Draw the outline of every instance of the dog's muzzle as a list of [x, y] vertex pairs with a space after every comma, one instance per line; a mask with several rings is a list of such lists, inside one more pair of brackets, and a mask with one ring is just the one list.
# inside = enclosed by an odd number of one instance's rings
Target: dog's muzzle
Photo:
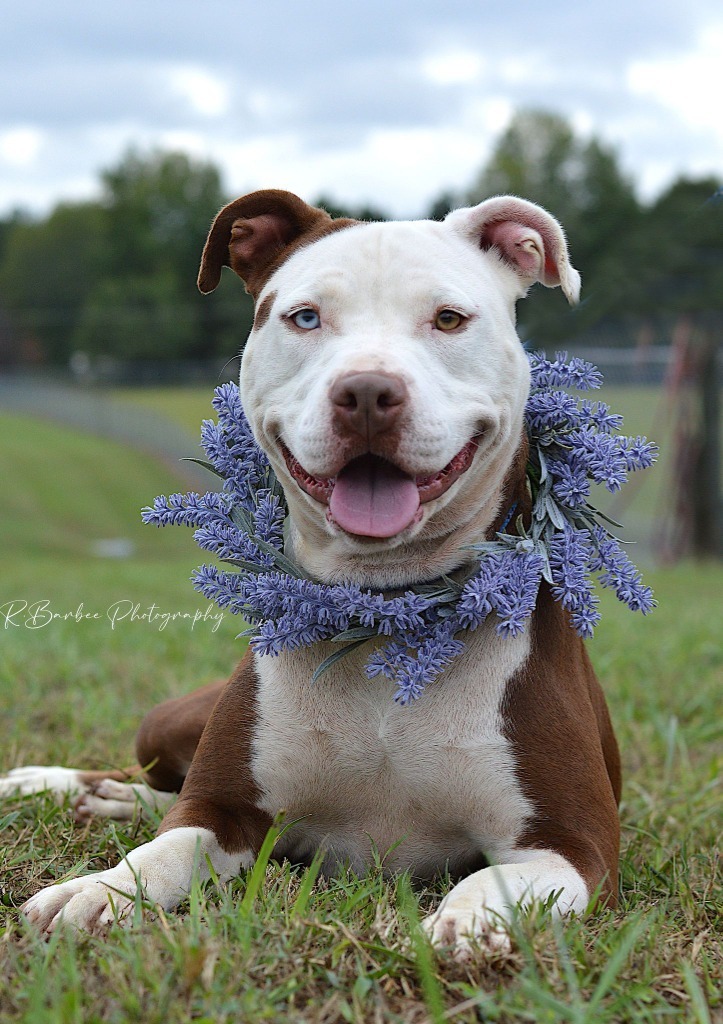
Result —
[[352, 459], [333, 477], [321, 478], [308, 473], [282, 441], [279, 445], [290, 473], [300, 488], [317, 501], [328, 506], [327, 517], [346, 532], [356, 536], [384, 539], [394, 537], [417, 521], [421, 515], [421, 505], [440, 497], [471, 466], [482, 435], [475, 435], [440, 472], [432, 475], [412, 477], [386, 458], [368, 452]]

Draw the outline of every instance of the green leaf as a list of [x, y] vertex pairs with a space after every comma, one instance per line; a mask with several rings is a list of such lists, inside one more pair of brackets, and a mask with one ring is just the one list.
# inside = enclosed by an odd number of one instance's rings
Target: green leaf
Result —
[[254, 531], [254, 525], [253, 520], [249, 512], [242, 505], [234, 505], [231, 511], [231, 517], [234, 524], [245, 532], [251, 537]]
[[242, 559], [220, 559], [226, 564], [230, 564], [241, 569], [246, 573], [249, 573], [255, 575], [270, 571], [267, 567]]
[[362, 638], [336, 651], [322, 662], [313, 673], [312, 682], [316, 682], [325, 672], [337, 662], [367, 642], [369, 638]]
[[331, 638], [332, 643], [344, 642], [361, 639], [368, 639], [378, 635], [377, 630], [373, 627], [361, 626], [347, 629]]
[[220, 479], [225, 480], [225, 478], [212, 464], [207, 461], [190, 457], [183, 457], [179, 460], [194, 463], [209, 471]]
[[602, 518], [604, 520], [617, 528], [624, 529], [623, 524], [619, 523], [600, 510], [589, 504], [587, 506], [593, 516]]

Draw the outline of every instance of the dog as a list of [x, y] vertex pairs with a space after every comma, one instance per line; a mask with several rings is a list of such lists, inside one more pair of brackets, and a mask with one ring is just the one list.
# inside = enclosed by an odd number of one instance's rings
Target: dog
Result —
[[[77, 794], [76, 813], [131, 817], [137, 795], [168, 807], [156, 838], [132, 851], [118, 866], [42, 889], [23, 906], [26, 919], [46, 934], [63, 922], [100, 934], [116, 919], [127, 923], [138, 885], [147, 899], [169, 911], [189, 892], [193, 873], [226, 881], [253, 863], [269, 827], [282, 810], [295, 823], [279, 838], [274, 855], [304, 864], [321, 849], [327, 874], [346, 864], [361, 871], [380, 850], [385, 870], [427, 879], [445, 871], [458, 880], [423, 924], [432, 942], [464, 958], [473, 945], [506, 950], [516, 908], [540, 902], [560, 916], [616, 903], [621, 775], [618, 751], [604, 697], [582, 642], [544, 581], [531, 620], [521, 636], [500, 637], [490, 620], [464, 637], [465, 649], [410, 707], [393, 702], [393, 683], [364, 677], [364, 654], [354, 651], [311, 684], [313, 671], [333, 649], [327, 642], [270, 658], [247, 653], [230, 679], [157, 707], [143, 720], [138, 736], [135, 775], [56, 768], [18, 768], [1, 782], [3, 793], [46, 789]], [[444, 221], [366, 223], [333, 218], [290, 193], [266, 189], [235, 200], [217, 215], [206, 242], [198, 281], [202, 293], [214, 290], [226, 265], [240, 277], [255, 301], [255, 320], [242, 357], [240, 388], [245, 412], [283, 487], [289, 507], [287, 550], [313, 579], [392, 591], [453, 574], [470, 562], [469, 545], [495, 537], [512, 505], [529, 520], [524, 412], [529, 390], [529, 364], [515, 330], [516, 304], [534, 282], [561, 289], [570, 303], [578, 301], [580, 282], [559, 223], [544, 209], [515, 197], [497, 197], [449, 214]]]

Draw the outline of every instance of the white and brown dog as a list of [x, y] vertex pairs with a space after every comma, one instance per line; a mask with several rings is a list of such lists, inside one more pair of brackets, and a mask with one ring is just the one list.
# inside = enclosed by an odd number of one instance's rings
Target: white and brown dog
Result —
[[[147, 899], [169, 910], [189, 891], [194, 868], [207, 877], [209, 864], [223, 881], [251, 864], [274, 817], [283, 810], [295, 823], [278, 842], [276, 854], [304, 864], [321, 848], [326, 871], [345, 863], [362, 870], [377, 849], [390, 872], [408, 869], [420, 879], [448, 870], [460, 880], [425, 924], [434, 942], [464, 953], [472, 937], [491, 946], [507, 944], [506, 926], [518, 905], [547, 900], [559, 914], [585, 911], [594, 893], [611, 906], [617, 889], [619, 757], [603, 695], [580, 638], [544, 583], [529, 627], [517, 638], [499, 637], [491, 620], [465, 637], [465, 650], [411, 707], [392, 701], [393, 683], [365, 678], [362, 652], [340, 660], [312, 686], [311, 675], [331, 649], [328, 644], [263, 659], [247, 653], [227, 685], [210, 686], [152, 710], [141, 725], [137, 743], [140, 782], [127, 786], [124, 773], [91, 773], [59, 768], [19, 768], [0, 783], [0, 792], [52, 789], [78, 792], [78, 813], [129, 817], [137, 790], [160, 802], [180, 791], [153, 841], [138, 847], [117, 867], [45, 888], [25, 904], [25, 915], [47, 933], [62, 920], [96, 933], [130, 910], [138, 884]], [[288, 193], [271, 190], [244, 196], [222, 210], [211, 227], [198, 280], [203, 293], [214, 289], [226, 264], [240, 276], [256, 301], [255, 322], [241, 362], [241, 396], [253, 430], [284, 487], [290, 512], [289, 550], [314, 579], [394, 590], [456, 572], [470, 558], [465, 546], [493, 537], [514, 501], [529, 516], [523, 417], [529, 386], [529, 364], [515, 332], [515, 303], [535, 280], [561, 288], [571, 303], [579, 297], [579, 274], [570, 266], [562, 228], [544, 209], [514, 197], [494, 198], [435, 222], [360, 223], [332, 218]]]

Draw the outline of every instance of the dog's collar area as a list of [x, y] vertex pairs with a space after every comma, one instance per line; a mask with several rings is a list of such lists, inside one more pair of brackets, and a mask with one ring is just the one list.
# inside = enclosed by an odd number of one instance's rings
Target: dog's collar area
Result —
[[534, 610], [541, 581], [547, 580], [554, 598], [568, 611], [571, 624], [581, 636], [590, 636], [600, 617], [594, 581], [611, 588], [630, 609], [648, 613], [655, 605], [652, 592], [607, 527], [607, 520], [589, 502], [591, 482], [618, 491], [631, 471], [649, 467], [656, 459], [656, 447], [644, 438], [619, 435], [622, 420], [603, 403], [576, 399], [564, 389], [587, 391], [600, 387], [603, 376], [587, 361], [558, 354], [553, 361], [531, 353], [531, 390], [524, 416], [530, 449], [526, 471], [532, 509], [527, 528], [515, 505], [509, 511], [494, 538], [468, 548], [475, 569], [457, 579], [446, 577], [391, 597], [353, 584], [323, 585], [311, 579], [284, 552], [285, 497], [266, 455], [255, 442], [234, 383], [217, 387], [213, 403], [220, 422], [204, 421], [201, 434], [210, 469], [225, 480], [224, 491], [160, 497], [142, 513], [146, 523], [196, 526], [196, 543], [230, 565], [229, 570], [203, 564], [192, 576], [195, 588], [222, 608], [247, 620], [251, 646], [261, 655], [273, 655], [330, 640], [335, 650], [318, 668], [316, 675], [371, 639], [378, 640], [366, 662], [367, 677], [385, 676], [397, 685], [395, 699], [404, 705], [419, 696], [464, 649], [464, 636], [494, 615], [498, 635], [511, 638], [521, 633]]
[[328, 519], [352, 535], [382, 539], [395, 537], [420, 519], [420, 506], [440, 497], [471, 467], [482, 435], [475, 435], [438, 473], [413, 478], [387, 459], [369, 452], [353, 458], [333, 477], [323, 478], [314, 476], [305, 469], [280, 438], [278, 444], [290, 474], [302, 490], [315, 500], [328, 506]]

